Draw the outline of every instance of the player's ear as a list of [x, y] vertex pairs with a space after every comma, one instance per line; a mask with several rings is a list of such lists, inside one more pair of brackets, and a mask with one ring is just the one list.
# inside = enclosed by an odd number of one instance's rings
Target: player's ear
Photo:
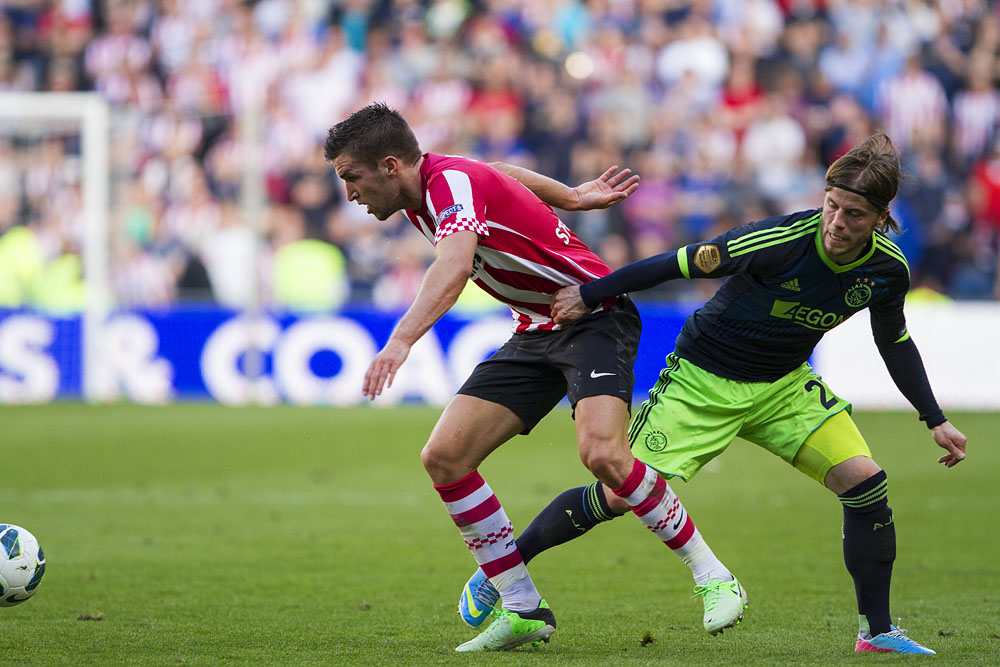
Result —
[[398, 173], [400, 165], [399, 159], [392, 155], [382, 158], [382, 167], [385, 171], [386, 175], [390, 176]]
[[877, 222], [876, 227], [881, 230], [886, 229], [887, 223], [889, 216], [889, 210], [887, 209], [880, 213]]

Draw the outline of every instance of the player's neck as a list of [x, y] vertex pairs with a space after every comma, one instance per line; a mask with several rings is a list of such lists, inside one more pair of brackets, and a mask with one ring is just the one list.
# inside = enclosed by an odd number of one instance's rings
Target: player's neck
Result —
[[425, 158], [422, 154], [416, 162], [411, 165], [407, 165], [400, 171], [400, 177], [401, 193], [405, 200], [403, 208], [414, 210], [418, 210], [422, 207], [423, 197], [423, 192], [421, 172], [421, 168]]
[[854, 262], [868, 251], [870, 247], [870, 244], [874, 242], [874, 238], [872, 238], [860, 246], [855, 250], [849, 253], [849, 255], [836, 258], [834, 261], [837, 265], [845, 266]]

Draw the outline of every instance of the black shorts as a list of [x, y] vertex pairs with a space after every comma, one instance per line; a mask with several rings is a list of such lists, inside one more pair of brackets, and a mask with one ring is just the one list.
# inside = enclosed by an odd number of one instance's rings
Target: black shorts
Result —
[[600, 395], [618, 396], [630, 406], [635, 378], [633, 370], [641, 331], [641, 322], [637, 309], [628, 297], [619, 297], [611, 308], [585, 316], [568, 328], [559, 330], [516, 333], [490, 357], [477, 366], [458, 392], [503, 405], [515, 413], [527, 425], [522, 434], [526, 434], [567, 395], [573, 408], [581, 398]]

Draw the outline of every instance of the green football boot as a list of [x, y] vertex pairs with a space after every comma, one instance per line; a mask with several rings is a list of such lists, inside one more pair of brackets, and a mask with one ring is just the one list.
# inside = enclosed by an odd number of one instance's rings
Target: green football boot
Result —
[[706, 585], [695, 585], [693, 597], [702, 596], [704, 605], [704, 611], [703, 624], [706, 631], [713, 635], [717, 634], [728, 628], [735, 626], [742, 620], [743, 612], [748, 606], [748, 597], [746, 592], [735, 578], [729, 582], [711, 578]]
[[494, 651], [508, 650], [527, 643], [547, 642], [556, 629], [555, 617], [546, 601], [542, 600], [536, 610], [529, 612], [517, 612], [504, 609], [492, 612], [496, 618], [489, 627], [473, 639], [459, 646], [455, 650], [459, 652]]

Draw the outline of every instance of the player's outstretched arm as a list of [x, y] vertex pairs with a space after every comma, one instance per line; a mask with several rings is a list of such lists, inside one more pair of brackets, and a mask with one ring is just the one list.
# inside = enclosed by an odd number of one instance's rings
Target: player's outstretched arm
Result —
[[947, 450], [947, 454], [939, 457], [938, 462], [950, 468], [957, 464], [965, 458], [966, 442], [966, 436], [947, 421], [932, 428], [932, 434], [935, 441], [939, 446]]
[[364, 377], [362, 392], [367, 399], [373, 400], [382, 393], [383, 389], [390, 387], [397, 371], [407, 357], [411, 347], [446, 312], [453, 306], [465, 286], [471, 271], [478, 240], [476, 233], [471, 231], [458, 231], [437, 242], [435, 259], [424, 275], [416, 297], [393, 331], [385, 346], [373, 359]]
[[[631, 292], [644, 290], [669, 280], [685, 277], [678, 260], [678, 251], [671, 251], [631, 263], [599, 279], [580, 285], [567, 286], [554, 293], [552, 299], [552, 315], [555, 322], [561, 325], [568, 325], [590, 312], [603, 301]], [[688, 252], [685, 248], [679, 252]]]
[[617, 165], [611, 167], [597, 178], [574, 187], [568, 186], [556, 180], [525, 168], [500, 162], [492, 162], [491, 166], [518, 180], [542, 201], [554, 207], [569, 211], [601, 209], [607, 208], [624, 200], [638, 188], [640, 177], [627, 168], [620, 170]]

